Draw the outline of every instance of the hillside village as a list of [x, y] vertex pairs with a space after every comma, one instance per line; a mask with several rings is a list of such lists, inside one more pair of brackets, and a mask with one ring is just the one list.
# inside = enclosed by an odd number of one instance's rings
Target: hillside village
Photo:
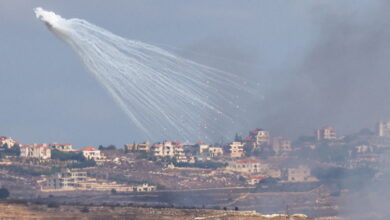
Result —
[[[181, 191], [190, 190], [249, 189], [253, 192], [311, 192], [318, 191], [312, 202], [326, 204], [335, 197], [356, 188], [355, 179], [360, 179], [359, 185], [369, 184], [372, 179], [380, 178], [381, 169], [387, 162], [390, 146], [390, 123], [379, 122], [375, 133], [365, 128], [357, 133], [346, 136], [337, 136], [335, 128], [328, 126], [316, 129], [311, 136], [303, 136], [294, 141], [275, 135], [264, 129], [254, 129], [243, 137], [236, 135], [233, 142], [220, 144], [192, 143], [182, 143], [178, 141], [164, 141], [157, 143], [146, 142], [126, 144], [122, 147], [111, 146], [87, 146], [79, 150], [68, 143], [34, 144], [23, 144], [8, 137], [0, 137], [0, 167], [1, 185], [9, 189], [16, 198], [34, 198], [42, 193], [66, 193], [77, 192], [107, 192], [112, 194], [125, 193]], [[241, 203], [246, 199], [241, 198]]]

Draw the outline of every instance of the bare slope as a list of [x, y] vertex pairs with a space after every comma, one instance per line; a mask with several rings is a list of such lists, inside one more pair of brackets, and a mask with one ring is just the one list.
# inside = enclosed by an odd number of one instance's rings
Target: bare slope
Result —
[[127, 219], [152, 220], [155, 219], [167, 220], [206, 219], [237, 220], [280, 220], [284, 219], [299, 220], [306, 220], [310, 219], [302, 215], [292, 215], [288, 217], [279, 215], [268, 216], [264, 216], [252, 211], [233, 211], [189, 209], [160, 209], [146, 208], [124, 207], [91, 206], [82, 206], [64, 205], [54, 208], [50, 208], [46, 205], [28, 204], [18, 204], [3, 202], [0, 205], [0, 219], [34, 219], [38, 220], [55, 219]]

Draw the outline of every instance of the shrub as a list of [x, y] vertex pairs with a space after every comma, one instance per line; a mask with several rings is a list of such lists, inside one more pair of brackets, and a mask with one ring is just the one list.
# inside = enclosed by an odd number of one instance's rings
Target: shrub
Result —
[[90, 210], [86, 207], [85, 207], [80, 210], [80, 211], [84, 213], [88, 213], [89, 211]]
[[66, 167], [71, 168], [81, 168], [92, 167], [96, 166], [96, 162], [93, 160], [85, 160], [85, 161], [77, 163], [70, 164]]
[[59, 206], [59, 204], [54, 202], [52, 202], [48, 204], [47, 207], [50, 208], [58, 208]]

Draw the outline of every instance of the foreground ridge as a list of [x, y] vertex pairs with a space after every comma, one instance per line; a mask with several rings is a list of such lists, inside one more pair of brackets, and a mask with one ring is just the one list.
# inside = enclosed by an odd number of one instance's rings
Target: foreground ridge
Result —
[[0, 203], [0, 208], [2, 211], [0, 214], [0, 219], [35, 219], [39, 220], [48, 219], [137, 219], [146, 220], [157, 219], [184, 220], [195, 219], [199, 220], [208, 219], [220, 219], [239, 220], [243, 219], [248, 220], [280, 220], [284, 219], [299, 220], [310, 220], [307, 216], [302, 214], [284, 215], [285, 214], [262, 215], [254, 211], [244, 211], [200, 209], [153, 208], [132, 207], [120, 206], [112, 206], [76, 205], [41, 204], [37, 204], [24, 202], [17, 202], [8, 201]]

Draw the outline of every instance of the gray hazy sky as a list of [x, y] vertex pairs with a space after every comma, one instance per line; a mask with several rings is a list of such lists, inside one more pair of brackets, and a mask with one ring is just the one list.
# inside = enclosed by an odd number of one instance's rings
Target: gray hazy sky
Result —
[[[81, 18], [121, 36], [154, 44], [201, 63], [256, 78], [261, 84], [262, 104], [253, 107], [250, 117], [252, 122], [245, 126], [249, 129], [257, 127], [269, 129], [276, 134], [292, 137], [302, 134], [311, 134], [315, 127], [328, 124], [333, 125], [341, 132], [352, 132], [364, 127], [371, 127], [378, 119], [390, 120], [390, 102], [386, 96], [390, 93], [388, 63], [390, 33], [386, 29], [390, 28], [390, 16], [386, 15], [390, 6], [383, 1], [344, 0], [340, 1], [309, 0], [289, 1], [272, 0], [218, 1], [195, 0], [191, 1], [99, 0], [68, 1], [46, 0], [0, 0], [0, 124], [0, 135], [10, 136], [23, 143], [69, 142], [80, 148], [86, 145], [111, 144], [121, 145], [125, 143], [145, 140], [143, 136], [91, 75], [86, 72], [78, 59], [66, 45], [54, 37], [35, 17], [32, 9], [39, 6], [57, 13], [66, 18]], [[245, 129], [236, 132], [248, 133]]]

